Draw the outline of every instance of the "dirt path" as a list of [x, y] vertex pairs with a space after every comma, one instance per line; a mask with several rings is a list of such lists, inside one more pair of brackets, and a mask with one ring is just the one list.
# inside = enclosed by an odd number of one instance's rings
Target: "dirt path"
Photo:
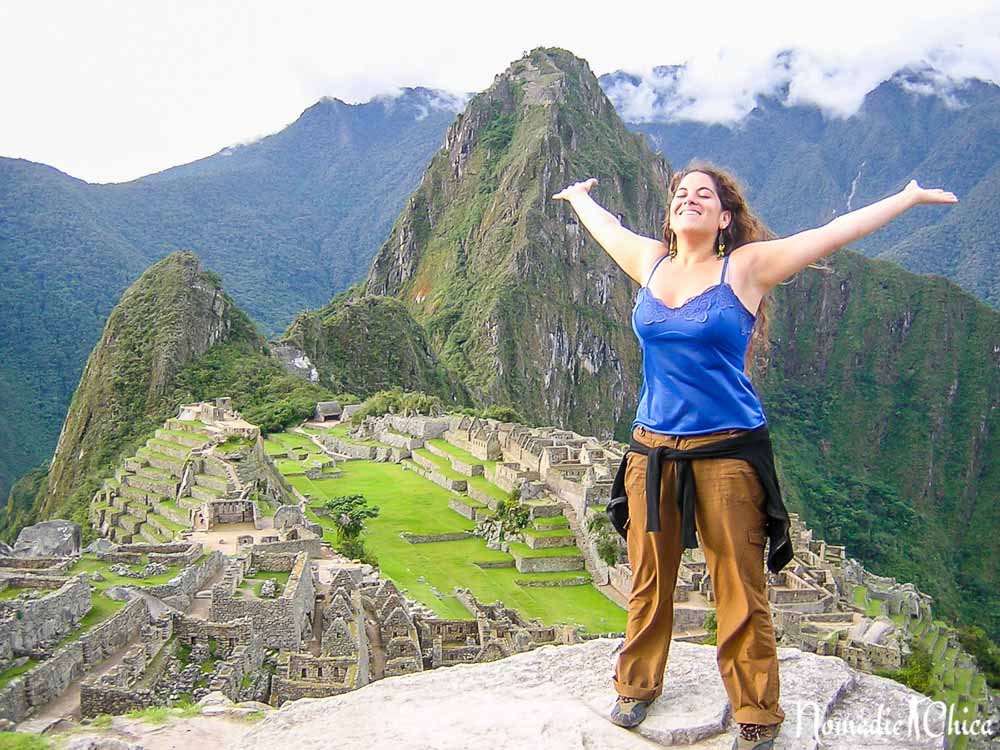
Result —
[[80, 684], [85, 679], [105, 674], [122, 662], [127, 650], [141, 641], [138, 634], [114, 654], [95, 668], [70, 684], [64, 692], [37, 711], [34, 715], [17, 725], [16, 730], [26, 732], [41, 733], [54, 723], [64, 719], [75, 722], [80, 720]]
[[[193, 597], [191, 606], [187, 613], [191, 616], [203, 620], [208, 620], [211, 607], [211, 598], [201, 598]], [[210, 591], [213, 586], [222, 581], [224, 574], [224, 569], [220, 569], [217, 573], [205, 582], [201, 589]]]

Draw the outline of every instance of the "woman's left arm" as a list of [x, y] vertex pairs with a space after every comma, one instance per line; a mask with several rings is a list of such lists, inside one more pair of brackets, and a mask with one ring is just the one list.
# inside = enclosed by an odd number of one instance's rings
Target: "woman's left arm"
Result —
[[902, 191], [872, 204], [835, 218], [824, 226], [804, 231], [785, 238], [749, 243], [745, 246], [748, 259], [748, 274], [752, 284], [763, 294], [812, 263], [840, 248], [877, 230], [913, 206], [924, 204], [957, 203], [958, 199], [953, 193], [938, 189], [921, 188], [915, 180], [911, 180]]

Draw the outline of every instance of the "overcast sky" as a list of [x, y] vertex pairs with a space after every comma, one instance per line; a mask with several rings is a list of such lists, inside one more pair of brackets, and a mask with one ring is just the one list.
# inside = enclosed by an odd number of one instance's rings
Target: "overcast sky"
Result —
[[[487, 4], [448, 1], [352, 3], [238, 0], [199, 2], [3, 0], [0, 17], [0, 155], [43, 162], [89, 182], [122, 182], [215, 153], [227, 145], [250, 141], [283, 128], [323, 95], [357, 103], [404, 86], [426, 86], [456, 92], [481, 91], [521, 53], [539, 46], [560, 46], [587, 60], [596, 75], [622, 69], [644, 74], [644, 84], [623, 93], [620, 102], [634, 117], [668, 117], [733, 122], [752, 107], [753, 96], [787, 81], [793, 101], [818, 103], [831, 118], [854, 113], [865, 93], [905, 64], [931, 63], [946, 73], [933, 86], [945, 97], [964, 79], [976, 77], [1000, 83], [1000, 4], [995, 0], [900, 2], [896, 0], [840, 0], [836, 3], [731, 1], [693, 2], [549, 2], [513, 0]], [[650, 74], [653, 65], [688, 63], [676, 104], [657, 112], [651, 104], [661, 83]], [[791, 67], [776, 66], [775, 54], [784, 49], [796, 49]]]

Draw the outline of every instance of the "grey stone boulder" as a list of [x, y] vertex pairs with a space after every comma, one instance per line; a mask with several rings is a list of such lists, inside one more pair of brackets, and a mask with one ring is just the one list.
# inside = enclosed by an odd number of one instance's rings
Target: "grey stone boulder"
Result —
[[126, 585], [118, 585], [106, 588], [103, 592], [104, 596], [115, 601], [128, 601], [136, 596], [135, 590], [131, 587]]
[[277, 509], [273, 518], [273, 524], [275, 529], [282, 530], [296, 526], [304, 526], [307, 522], [301, 509], [295, 505], [283, 505]]
[[14, 545], [14, 555], [22, 557], [67, 557], [79, 554], [81, 546], [81, 528], [80, 524], [60, 519], [56, 519], [35, 524], [22, 529]]
[[13, 556], [14, 552], [12, 547], [4, 542], [0, 542], [0, 557], [9, 557]]
[[109, 540], [102, 538], [98, 538], [84, 548], [83, 552], [89, 554], [102, 554], [110, 552], [116, 549], [118, 546]]

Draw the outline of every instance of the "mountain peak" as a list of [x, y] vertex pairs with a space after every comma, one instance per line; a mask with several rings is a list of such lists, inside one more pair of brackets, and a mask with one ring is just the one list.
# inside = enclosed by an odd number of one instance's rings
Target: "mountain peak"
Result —
[[124, 435], [132, 433], [152, 406], [169, 394], [175, 374], [185, 365], [221, 341], [245, 339], [261, 347], [264, 343], [250, 321], [222, 290], [220, 276], [202, 267], [199, 257], [189, 250], [178, 250], [157, 261], [126, 289], [107, 321], [100, 340], [90, 354], [66, 416], [50, 466], [46, 494], [39, 513], [44, 518], [80, 489], [81, 479], [94, 467], [105, 463], [109, 457], [91, 449], [95, 446], [117, 445]]
[[[434, 355], [468, 384], [476, 400], [509, 404], [540, 421], [581, 424], [603, 435], [619, 415], [585, 413], [586, 397], [575, 401], [571, 395], [598, 383], [602, 369], [612, 373], [615, 409], [624, 410], [623, 362], [632, 361], [637, 351], [627, 329], [607, 322], [627, 318], [631, 297], [630, 280], [578, 224], [569, 205], [550, 197], [569, 184], [594, 176], [600, 179], [599, 201], [625, 224], [650, 237], [659, 235], [669, 170], [661, 157], [652, 153], [641, 135], [628, 132], [585, 61], [560, 48], [536, 48], [510, 64], [487, 89], [474, 96], [449, 127], [444, 141], [371, 266], [363, 293], [397, 297], [426, 330]], [[566, 379], [565, 370], [574, 366], [570, 352], [586, 352], [583, 370]], [[559, 370], [560, 393], [551, 387]]]

